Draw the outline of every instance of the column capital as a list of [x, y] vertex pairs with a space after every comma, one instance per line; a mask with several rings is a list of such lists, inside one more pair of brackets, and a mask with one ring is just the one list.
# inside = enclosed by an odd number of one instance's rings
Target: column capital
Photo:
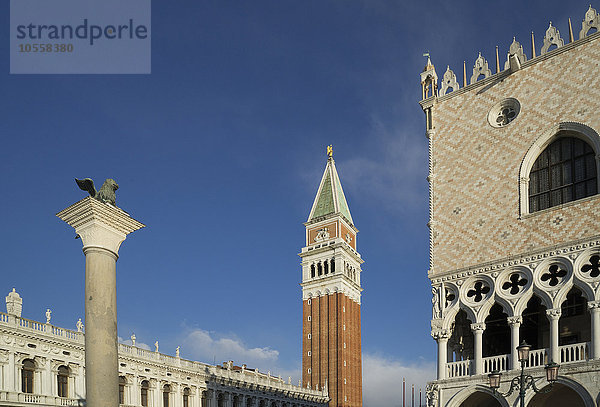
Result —
[[522, 324], [523, 320], [522, 316], [511, 316], [507, 318], [507, 321], [509, 325], [518, 325]]
[[546, 314], [549, 319], [552, 320], [557, 320], [560, 318], [561, 314], [561, 308], [553, 308], [555, 309], [550, 309], [546, 310]]
[[588, 309], [589, 309], [592, 311], [596, 311], [600, 310], [600, 301], [588, 301], [587, 304]]
[[125, 239], [127, 235], [146, 226], [134, 219], [128, 214], [119, 208], [99, 201], [91, 197], [87, 197], [59, 212], [56, 216], [74, 228], [77, 235], [82, 239], [84, 252], [89, 248], [100, 248], [108, 250], [118, 256], [118, 252], [120, 245]]
[[486, 325], [484, 322], [481, 322], [477, 323], [472, 323], [470, 327], [473, 332], [482, 332], [486, 329]]
[[446, 329], [435, 329], [431, 331], [431, 335], [436, 341], [443, 340], [447, 340], [450, 338], [451, 334], [450, 330]]

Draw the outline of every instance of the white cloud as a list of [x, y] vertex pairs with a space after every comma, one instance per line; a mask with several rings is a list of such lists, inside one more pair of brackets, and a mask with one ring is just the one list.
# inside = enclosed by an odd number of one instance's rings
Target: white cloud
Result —
[[425, 389], [428, 381], [434, 380], [435, 376], [435, 363], [426, 361], [407, 364], [377, 355], [363, 353], [363, 401], [365, 406], [374, 407], [395, 407], [402, 406], [402, 379], [406, 378], [406, 405], [411, 406], [411, 386], [415, 384], [415, 406], [419, 405], [419, 389], [422, 389], [422, 396], [423, 406], [425, 403]]
[[[142, 342], [136, 341], [136, 347], [147, 350], [151, 350], [150, 346]], [[121, 337], [119, 335], [118, 340], [118, 342], [123, 344], [131, 346], [132, 344], [132, 340], [130, 339], [125, 340]]]
[[246, 364], [250, 367], [258, 367], [261, 371], [271, 369], [275, 367], [279, 357], [279, 351], [266, 347], [249, 347], [241, 340], [233, 335], [226, 336], [207, 331], [200, 329], [193, 329], [184, 337], [183, 342], [186, 351], [193, 358], [210, 364], [214, 361], [218, 364], [224, 361], [233, 360], [237, 365]]
[[383, 205], [386, 210], [398, 211], [404, 208], [418, 206], [423, 204], [426, 196], [427, 156], [427, 139], [423, 136], [423, 132], [412, 132], [400, 123], [394, 123], [388, 124], [377, 118], [372, 116], [372, 131], [369, 137], [371, 158], [362, 153], [354, 159], [346, 160], [340, 160], [339, 167], [343, 166], [342, 179], [344, 186], [352, 190], [356, 195], [368, 196], [379, 205]]

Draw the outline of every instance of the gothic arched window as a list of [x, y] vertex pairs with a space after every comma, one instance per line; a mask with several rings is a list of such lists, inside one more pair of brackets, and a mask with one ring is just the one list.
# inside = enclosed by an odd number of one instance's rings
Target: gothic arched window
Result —
[[22, 381], [22, 393], [34, 393], [34, 375], [36, 366], [34, 360], [30, 359], [25, 359], [23, 362], [21, 375]]
[[145, 380], [141, 382], [141, 404], [143, 407], [147, 407], [148, 405], [149, 381]]
[[529, 212], [534, 212], [597, 194], [597, 171], [594, 150], [590, 145], [581, 139], [574, 137], [561, 137], [554, 141], [543, 150], [534, 163], [529, 176]]
[[58, 386], [58, 397], [68, 397], [68, 381], [70, 370], [67, 366], [60, 366], [58, 369], [58, 374], [57, 378]]

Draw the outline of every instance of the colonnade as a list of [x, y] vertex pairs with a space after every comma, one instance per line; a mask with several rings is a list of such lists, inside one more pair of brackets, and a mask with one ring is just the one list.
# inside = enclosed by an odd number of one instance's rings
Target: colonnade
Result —
[[[550, 345], [548, 351], [548, 362], [552, 361], [561, 364], [561, 357], [559, 343], [559, 323], [561, 315], [561, 308], [546, 309], [546, 316], [550, 325]], [[437, 356], [437, 380], [446, 379], [448, 357], [448, 341], [452, 333], [450, 329], [438, 329], [432, 331], [432, 335], [436, 341], [438, 349]], [[471, 366], [470, 375], [476, 375], [484, 374], [483, 357], [483, 334], [486, 328], [486, 324], [482, 322], [471, 323], [470, 327], [473, 334], [474, 344], [473, 360]], [[590, 312], [591, 322], [591, 341], [589, 350], [590, 354], [589, 359], [600, 359], [600, 301], [588, 301], [587, 306]], [[523, 322], [522, 315], [510, 316], [506, 319], [510, 328], [511, 347], [511, 351], [509, 359], [509, 369], [516, 369], [520, 368], [517, 351], [517, 347], [520, 341], [520, 328]]]

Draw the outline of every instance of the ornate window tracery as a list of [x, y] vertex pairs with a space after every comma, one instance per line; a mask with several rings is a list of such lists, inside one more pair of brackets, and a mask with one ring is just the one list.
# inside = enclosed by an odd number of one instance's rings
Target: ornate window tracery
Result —
[[600, 274], [600, 256], [598, 255], [592, 255], [589, 260], [589, 264], [584, 264], [581, 268], [581, 272], [584, 273], [590, 273], [590, 277], [594, 278], [599, 276]]
[[597, 194], [597, 172], [595, 154], [593, 148], [586, 142], [576, 137], [561, 137], [547, 146], [537, 158], [533, 165], [529, 177], [529, 206], [530, 212], [534, 212]]
[[518, 294], [522, 287], [526, 286], [529, 281], [518, 273], [514, 273], [509, 277], [509, 281], [503, 282], [502, 289], [509, 292], [512, 295]]
[[468, 298], [472, 298], [474, 302], [478, 302], [482, 301], [482, 300], [486, 294], [490, 292], [490, 287], [486, 285], [483, 281], [477, 281], [474, 285], [472, 289], [468, 290], [467, 295]]
[[541, 281], [546, 282], [553, 287], [559, 284], [562, 280], [567, 274], [567, 271], [561, 268], [556, 264], [554, 264], [549, 267], [548, 272], [541, 275]]

